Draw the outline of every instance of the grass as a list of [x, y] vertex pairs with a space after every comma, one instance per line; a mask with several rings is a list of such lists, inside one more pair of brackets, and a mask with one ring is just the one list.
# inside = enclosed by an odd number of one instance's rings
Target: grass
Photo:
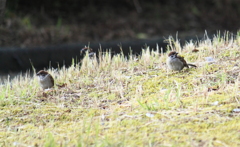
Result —
[[[128, 60], [121, 54], [116, 55], [111, 58], [111, 52], [99, 53], [99, 64], [96, 58], [91, 59], [86, 56], [80, 65], [74, 63], [70, 68], [52, 69], [47, 70], [55, 77], [55, 82], [63, 87], [56, 87], [51, 91], [42, 91], [36, 77], [25, 76], [21, 75], [10, 81], [6, 80], [4, 85], [0, 85], [0, 146], [16, 146], [20, 147], [29, 146], [108, 146], [232, 146], [240, 146], [240, 113], [236, 113], [231, 110], [240, 107], [239, 103], [240, 99], [239, 87], [240, 35], [235, 36], [225, 33], [222, 37], [219, 33], [213, 40], [207, 38], [197, 42], [188, 42], [182, 47], [170, 36], [168, 50], [177, 50], [190, 63], [197, 64], [197, 68], [184, 69], [181, 73], [167, 70], [165, 62], [167, 53], [160, 53], [159, 49], [152, 51], [144, 48], [141, 56], [130, 55]], [[214, 61], [209, 63], [205, 58], [211, 56]]]

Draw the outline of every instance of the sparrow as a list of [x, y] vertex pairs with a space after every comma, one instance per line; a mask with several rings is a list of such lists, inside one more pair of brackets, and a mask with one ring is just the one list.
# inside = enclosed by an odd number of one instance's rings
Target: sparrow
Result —
[[196, 67], [198, 66], [192, 64], [188, 64], [185, 60], [184, 57], [178, 56], [178, 53], [174, 51], [173, 51], [169, 53], [168, 56], [167, 60], [166, 61], [168, 68], [172, 70], [179, 71], [183, 69], [185, 67], [189, 68], [189, 66]]
[[94, 57], [95, 53], [92, 48], [88, 47], [85, 46], [85, 47], [81, 49], [80, 53], [82, 54], [85, 53], [85, 55], [88, 50], [88, 54], [90, 58]]
[[54, 86], [54, 80], [52, 76], [46, 71], [42, 70], [41, 70], [37, 73], [37, 77], [38, 75], [40, 85], [43, 89], [43, 90], [51, 88]]

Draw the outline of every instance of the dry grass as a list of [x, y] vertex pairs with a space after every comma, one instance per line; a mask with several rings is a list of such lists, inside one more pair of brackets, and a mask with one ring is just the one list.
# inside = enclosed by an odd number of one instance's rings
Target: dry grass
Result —
[[[232, 36], [226, 33], [221, 38], [219, 34], [212, 40], [207, 38], [196, 43], [188, 42], [182, 47], [170, 37], [169, 42], [169, 50], [177, 50], [188, 62], [197, 64], [198, 68], [185, 69], [181, 72], [168, 71], [165, 64], [166, 54], [160, 53], [159, 49], [152, 51], [144, 49], [140, 57], [130, 56], [128, 60], [121, 54], [112, 57], [110, 52], [100, 54], [99, 63], [95, 59], [90, 59], [86, 56], [82, 62], [82, 66], [73, 63], [72, 67], [59, 69], [48, 69], [55, 78], [55, 82], [63, 87], [56, 87], [51, 91], [43, 92], [38, 84], [37, 77], [19, 76], [11, 81], [6, 81], [6, 85], [0, 85], [0, 146], [17, 146], [21, 147], [28, 146], [185, 146], [240, 146], [240, 140], [239, 113], [234, 113], [233, 109], [239, 108], [240, 95], [239, 90], [240, 35]], [[214, 61], [209, 63], [205, 58], [211, 56]], [[192, 52], [195, 48], [199, 52]]]

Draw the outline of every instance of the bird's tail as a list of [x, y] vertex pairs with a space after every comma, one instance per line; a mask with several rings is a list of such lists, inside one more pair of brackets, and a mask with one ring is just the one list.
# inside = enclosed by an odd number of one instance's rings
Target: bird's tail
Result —
[[188, 65], [194, 67], [198, 67], [196, 65], [192, 64], [188, 64]]

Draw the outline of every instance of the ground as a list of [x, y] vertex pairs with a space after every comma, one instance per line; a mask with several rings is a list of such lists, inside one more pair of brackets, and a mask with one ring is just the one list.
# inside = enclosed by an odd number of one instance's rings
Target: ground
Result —
[[184, 69], [180, 72], [174, 72], [167, 69], [165, 63], [167, 54], [163, 53], [159, 50], [151, 51], [148, 48], [144, 49], [141, 56], [130, 55], [128, 60], [121, 54], [116, 55], [111, 58], [111, 53], [107, 52], [99, 55], [100, 59], [85, 57], [81, 65], [74, 63], [69, 68], [49, 69], [48, 72], [52, 74], [57, 84], [53, 89], [43, 91], [39, 86], [37, 78], [26, 75], [20, 75], [11, 81], [6, 80], [4, 85], [0, 85], [0, 119], [1, 123], [0, 132], [0, 146], [185, 146], [228, 146], [235, 147], [240, 146], [239, 107], [240, 89], [239, 80], [240, 37], [227, 34], [218, 35], [212, 40], [208, 39], [195, 42], [188, 42], [182, 47], [169, 36], [168, 50], [177, 50], [189, 63], [197, 64], [197, 68]]

